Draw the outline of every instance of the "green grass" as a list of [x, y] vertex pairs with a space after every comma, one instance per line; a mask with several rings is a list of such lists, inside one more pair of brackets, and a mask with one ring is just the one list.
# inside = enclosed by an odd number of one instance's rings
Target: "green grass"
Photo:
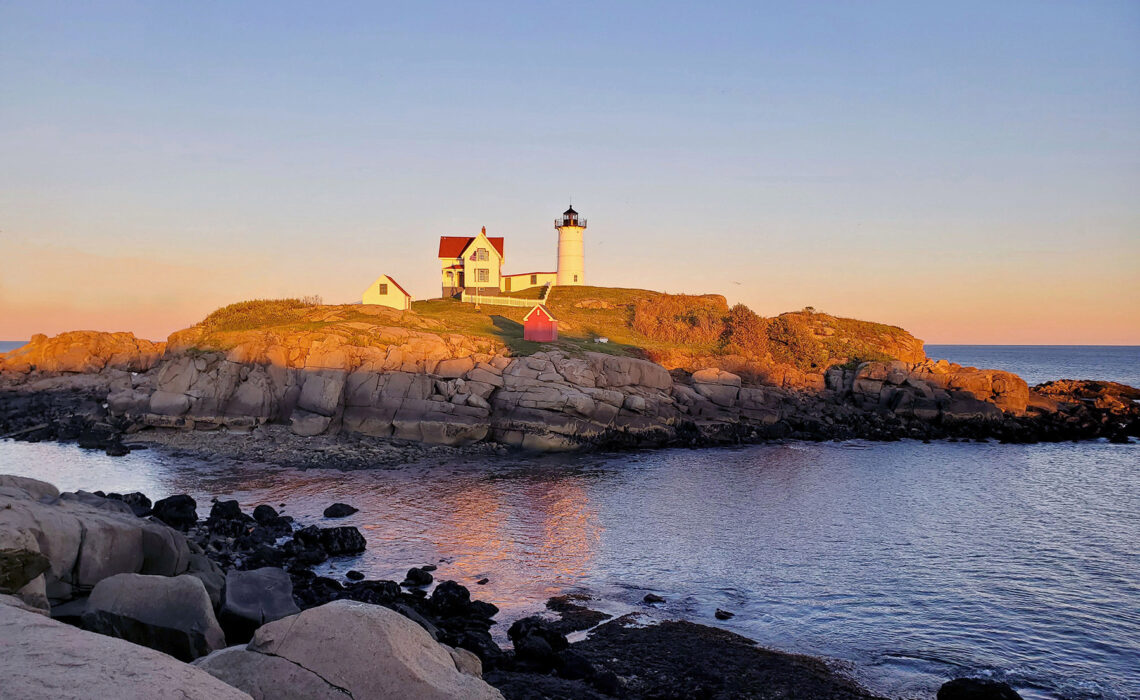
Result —
[[[396, 326], [436, 333], [453, 333], [496, 340], [522, 356], [553, 347], [574, 354], [590, 351], [655, 359], [675, 355], [697, 357], [738, 351], [727, 349], [714, 324], [700, 335], [688, 332], [683, 319], [696, 309], [702, 319], [728, 323], [730, 313], [723, 297], [718, 295], [684, 296], [637, 289], [586, 287], [554, 287], [546, 304], [559, 323], [559, 340], [553, 343], [537, 343], [524, 340], [522, 320], [531, 307], [477, 306], [450, 298], [414, 301], [411, 313], [361, 305], [318, 306], [295, 299], [245, 301], [215, 310], [198, 327], [205, 332], [199, 341], [201, 348], [226, 349], [242, 341], [243, 331], [270, 330], [281, 333], [315, 331], [338, 333], [354, 344], [368, 345], [375, 341], [368, 329], [345, 324], [364, 324], [375, 327]], [[804, 311], [765, 321], [757, 319], [757, 359], [763, 359], [770, 350], [772, 359], [813, 370], [846, 361], [893, 359], [881, 350], [885, 341], [906, 334], [896, 327]], [[639, 317], [651, 320], [638, 326], [658, 337], [650, 337], [634, 328], [635, 309], [640, 304]], [[537, 298], [544, 288], [538, 287], [518, 292], [510, 296]], [[609, 338], [607, 343], [594, 342], [599, 337]], [[667, 326], [653, 325], [658, 317]]]
[[290, 323], [303, 317], [312, 306], [294, 298], [273, 300], [267, 299], [250, 300], [231, 304], [214, 311], [203, 320], [200, 325], [210, 332], [217, 332], [249, 330]]

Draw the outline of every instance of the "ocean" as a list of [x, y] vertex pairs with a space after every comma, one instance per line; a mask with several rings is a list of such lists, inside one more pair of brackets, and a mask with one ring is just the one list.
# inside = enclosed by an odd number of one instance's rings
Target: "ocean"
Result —
[[1010, 371], [1023, 377], [1030, 386], [1055, 379], [1095, 379], [1113, 381], [1140, 387], [1140, 346], [1030, 346], [1008, 345], [926, 345], [927, 357], [947, 360], [966, 366]]
[[[204, 517], [211, 496], [238, 499], [246, 509], [269, 502], [304, 523], [320, 523], [322, 508], [337, 500], [361, 509], [338, 524], [357, 525], [369, 542], [364, 555], [327, 564], [324, 573], [335, 577], [354, 567], [372, 578], [400, 580], [410, 566], [435, 563], [437, 580], [457, 580], [502, 609], [495, 633], [503, 643], [510, 620], [540, 611], [546, 598], [569, 591], [593, 595], [599, 608], [614, 614], [640, 610], [648, 619], [681, 618], [724, 627], [777, 649], [822, 656], [876, 692], [892, 697], [931, 697], [943, 681], [961, 675], [980, 675], [1008, 681], [1026, 698], [1130, 698], [1140, 696], [1140, 459], [1138, 446], [1103, 442], [1025, 445], [934, 442], [783, 444], [711, 449], [674, 449], [602, 454], [461, 458], [437, 465], [348, 472], [286, 469], [276, 465], [195, 459], [150, 449], [117, 458], [67, 445], [0, 442], [0, 471], [49, 480], [63, 489], [141, 490], [152, 498], [186, 492], [197, 498]], [[1066, 360], [1055, 349], [937, 346], [932, 352], [961, 363], [1006, 368], [1040, 380], [1080, 375], [1126, 381], [1137, 374], [1135, 351], [1079, 350]], [[654, 611], [639, 602], [650, 591], [668, 600]], [[729, 622], [712, 618], [717, 607], [737, 613]]]

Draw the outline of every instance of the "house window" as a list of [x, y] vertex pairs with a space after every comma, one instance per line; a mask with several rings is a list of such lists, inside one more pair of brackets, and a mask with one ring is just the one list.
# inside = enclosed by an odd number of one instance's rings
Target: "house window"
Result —
[[537, 275], [533, 274], [530, 277], [530, 284], [533, 285], [537, 284]]
[[477, 283], [489, 283], [489, 270], [485, 269], [477, 269], [476, 272], [477, 278], [476, 276]]
[[448, 283], [449, 286], [452, 286], [453, 281], [454, 277], [453, 272], [449, 271], [446, 274], [446, 279]]
[[379, 286], [379, 295], [388, 295], [388, 284], [382, 282]]
[[481, 262], [489, 260], [487, 248], [478, 248], [476, 252], [476, 260]]

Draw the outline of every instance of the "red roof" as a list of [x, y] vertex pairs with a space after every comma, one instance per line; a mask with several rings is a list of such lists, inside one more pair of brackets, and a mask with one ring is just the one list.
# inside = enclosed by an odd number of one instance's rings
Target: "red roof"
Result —
[[389, 275], [385, 275], [389, 281], [393, 284], [406, 296], [411, 297], [411, 296], [394, 278]]
[[[440, 239], [438, 258], [457, 258], [461, 257], [466, 249], [477, 237], [445, 236], [441, 236]], [[504, 237], [487, 237], [491, 244], [497, 251], [501, 257], [504, 257]]]
[[527, 272], [525, 273], [519, 273], [506, 275], [500, 275], [503, 277], [515, 277], [519, 276], [540, 275], [547, 275], [558, 274], [555, 272]]
[[523, 318], [524, 322], [528, 321], [535, 312], [540, 310], [551, 321], [556, 321], [556, 320], [547, 308], [542, 304], [536, 304]]

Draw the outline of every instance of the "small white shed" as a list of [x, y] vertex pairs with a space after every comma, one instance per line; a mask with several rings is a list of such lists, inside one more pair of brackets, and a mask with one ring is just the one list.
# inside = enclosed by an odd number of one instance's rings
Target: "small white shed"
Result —
[[381, 305], [400, 310], [409, 310], [411, 306], [412, 296], [405, 290], [389, 275], [382, 275], [363, 292], [362, 299], [363, 304]]

